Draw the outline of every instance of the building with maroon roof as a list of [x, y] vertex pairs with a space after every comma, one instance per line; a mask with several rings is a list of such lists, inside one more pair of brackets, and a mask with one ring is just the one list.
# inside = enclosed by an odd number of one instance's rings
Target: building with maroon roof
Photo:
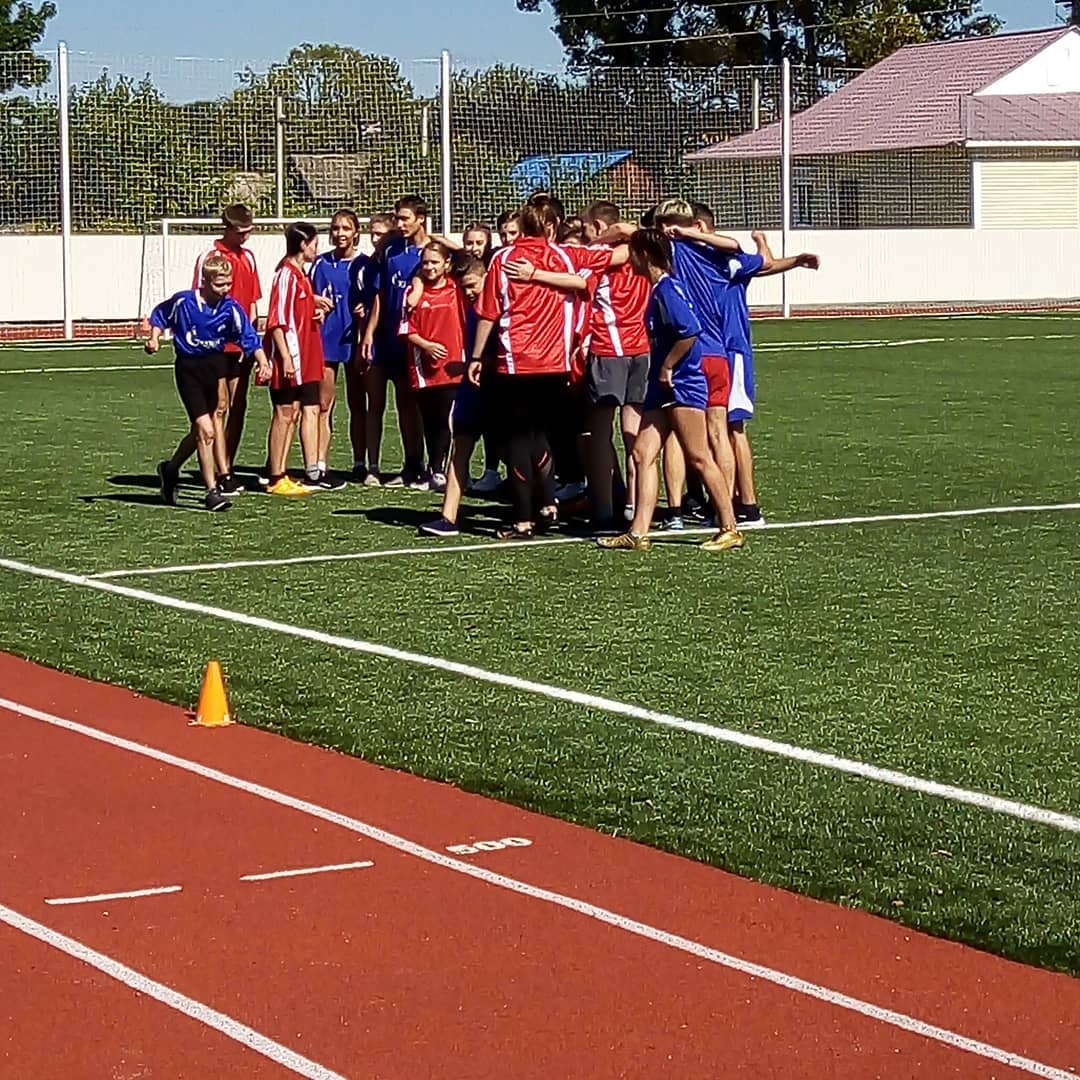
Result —
[[[797, 228], [975, 227], [980, 228], [1080, 227], [1080, 28], [1061, 28], [904, 47], [793, 118], [793, 225]], [[776, 123], [685, 155], [698, 174], [696, 187], [712, 195], [719, 219], [729, 227], [779, 226], [780, 125]]]

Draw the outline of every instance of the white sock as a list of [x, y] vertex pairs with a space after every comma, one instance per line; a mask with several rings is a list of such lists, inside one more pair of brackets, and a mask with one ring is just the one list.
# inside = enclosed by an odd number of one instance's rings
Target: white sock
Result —
[[326, 461], [320, 461], [316, 464], [320, 472], [326, 472]]
[[313, 481], [318, 480], [321, 472], [317, 464], [315, 465], [306, 467], [305, 472], [307, 479]]

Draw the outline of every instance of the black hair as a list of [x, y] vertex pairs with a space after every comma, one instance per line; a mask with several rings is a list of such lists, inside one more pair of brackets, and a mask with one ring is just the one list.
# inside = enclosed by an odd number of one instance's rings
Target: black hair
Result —
[[403, 210], [409, 210], [413, 212], [415, 216], [427, 219], [429, 211], [426, 202], [420, 197], [416, 195], [408, 195], [398, 199], [394, 206], [395, 212]]
[[706, 204], [699, 202], [692, 202], [691, 207], [695, 220], [701, 222], [711, 231], [715, 229], [715, 218], [713, 210]]
[[318, 230], [312, 225], [305, 222], [298, 222], [288, 226], [285, 230], [286, 250], [287, 256], [296, 256], [307, 243], [318, 236]]
[[639, 221], [640, 226], [644, 228], [652, 228], [655, 224], [656, 207], [652, 207], [641, 214]]
[[562, 201], [555, 196], [545, 191], [536, 191], [529, 199], [527, 205], [531, 207], [538, 208], [547, 207], [551, 209], [557, 218], [561, 221], [567, 218], [565, 207]]
[[355, 231], [359, 234], [360, 228], [360, 222], [358, 216], [354, 210], [350, 208], [342, 208], [335, 212], [332, 219], [332, 223], [340, 218], [347, 218], [353, 226]]
[[482, 232], [485, 236], [485, 245], [484, 252], [481, 258], [485, 267], [489, 264], [493, 254], [493, 240], [492, 229], [486, 224], [479, 222], [473, 222], [465, 227], [462, 233], [462, 241], [469, 232]]
[[661, 230], [649, 226], [638, 230], [630, 237], [629, 244], [631, 255], [635, 255], [657, 269], [670, 274], [673, 270], [673, 252], [670, 240]]

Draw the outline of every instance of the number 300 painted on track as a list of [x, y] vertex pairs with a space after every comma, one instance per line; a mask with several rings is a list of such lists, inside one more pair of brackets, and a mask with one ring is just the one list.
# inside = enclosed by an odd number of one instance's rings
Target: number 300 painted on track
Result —
[[528, 839], [519, 837], [509, 837], [497, 840], [475, 841], [469, 844], [459, 844], [447, 846], [446, 850], [452, 854], [461, 855], [470, 855], [485, 852], [495, 851], [513, 847], [527, 847], [532, 845], [532, 841]]

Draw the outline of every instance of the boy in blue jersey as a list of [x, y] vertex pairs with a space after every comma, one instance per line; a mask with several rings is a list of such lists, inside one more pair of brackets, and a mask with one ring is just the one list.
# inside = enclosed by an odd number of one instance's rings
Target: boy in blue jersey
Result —
[[726, 238], [715, 235], [713, 214], [708, 207], [698, 203], [694, 208], [694, 222], [691, 229], [675, 227], [674, 232], [699, 244], [709, 245], [719, 255], [717, 267], [724, 282], [718, 300], [723, 330], [723, 342], [731, 377], [727, 424], [735, 465], [736, 515], [740, 525], [750, 528], [764, 525], [755, 490], [752, 453], [745, 425], [753, 417], [756, 397], [747, 287], [755, 277], [784, 273], [796, 268], [818, 269], [820, 261], [816, 255], [806, 253], [780, 258], [775, 258], [762, 231], [756, 231], [751, 235], [757, 252], [729, 251]]
[[[739, 252], [739, 243], [732, 238], [712, 235], [708, 244], [696, 242], [695, 214], [690, 204], [680, 199], [670, 199], [656, 207], [656, 221], [672, 240], [675, 276], [684, 287], [702, 325], [703, 368], [708, 384], [706, 419], [710, 450], [730, 489], [735, 483], [735, 461], [728, 430], [727, 413], [730, 389], [730, 373], [724, 341], [724, 317], [721, 299], [726, 287], [723, 266], [727, 258]], [[664, 469], [670, 509], [667, 527], [682, 527], [681, 505], [682, 491], [687, 472], [678, 444], [670, 438], [665, 451]], [[703, 496], [698, 482], [694, 495]]]
[[[229, 295], [233, 280], [232, 264], [222, 255], [211, 255], [203, 262], [200, 289], [180, 292], [156, 307], [150, 317], [151, 331], [144, 348], [150, 355], [158, 352], [163, 331], [172, 330], [175, 353], [175, 378], [179, 394], [191, 423], [191, 433], [195, 438], [201, 473], [206, 488], [205, 507], [212, 511], [226, 510], [231, 504], [219, 489], [219, 482], [230, 479], [223, 421], [223, 404], [228, 400], [225, 384], [229, 364], [224, 351], [226, 344], [239, 345], [245, 357], [254, 356], [260, 378], [269, 379], [270, 365], [262, 349], [262, 343], [247, 314]], [[163, 501], [176, 506], [180, 469], [187, 456], [184, 440], [171, 460], [160, 462], [157, 468]]]
[[368, 408], [367, 446], [371, 470], [377, 474], [388, 383], [393, 381], [405, 461], [402, 473], [389, 479], [386, 486], [426, 488], [422, 465], [422, 436], [418, 408], [406, 377], [407, 348], [399, 335], [405, 300], [412, 279], [419, 269], [422, 251], [430, 239], [427, 230], [427, 205], [418, 196], [405, 196], [395, 204], [396, 234], [389, 236], [378, 249], [369, 267], [367, 280], [374, 292], [370, 314], [360, 347], [361, 359], [370, 365], [367, 376]]

